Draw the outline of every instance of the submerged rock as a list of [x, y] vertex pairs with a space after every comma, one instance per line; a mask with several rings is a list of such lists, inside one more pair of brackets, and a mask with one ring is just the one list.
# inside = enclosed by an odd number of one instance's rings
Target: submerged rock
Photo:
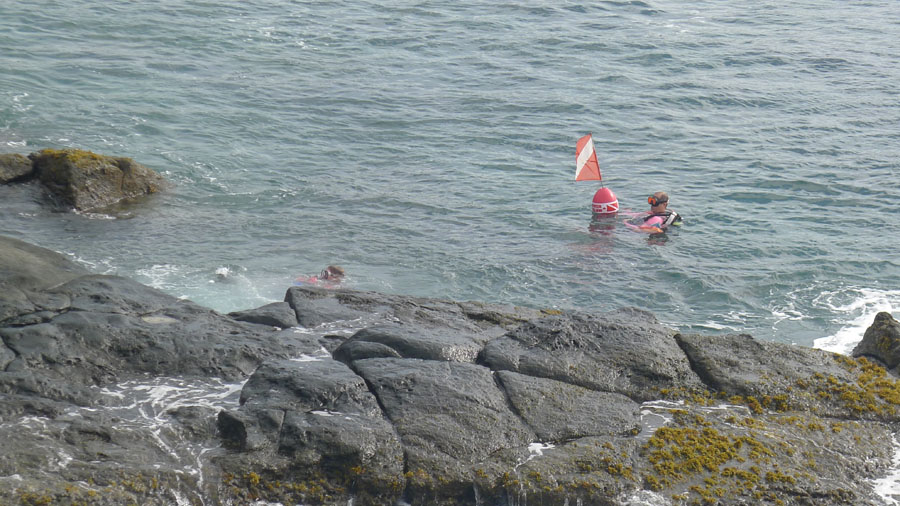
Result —
[[[890, 364], [896, 320], [880, 313], [852, 358], [807, 348], [758, 341], [743, 333], [718, 336], [678, 333], [661, 325], [652, 314], [631, 307], [600, 314], [571, 313], [343, 290], [291, 287], [282, 302], [226, 316], [120, 277], [93, 275], [57, 254], [13, 239], [0, 238], [0, 438], [0, 503], [203, 504], [528, 504], [880, 504], [872, 483], [890, 467], [900, 402], [900, 382], [876, 362]], [[159, 393], [214, 383], [234, 397], [214, 402], [203, 396], [160, 405]], [[132, 385], [149, 397], [144, 405], [122, 393]]]

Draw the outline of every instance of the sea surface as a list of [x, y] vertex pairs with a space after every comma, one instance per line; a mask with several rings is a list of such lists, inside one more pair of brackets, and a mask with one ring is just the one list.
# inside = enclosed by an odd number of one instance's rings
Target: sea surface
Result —
[[[63, 252], [97, 272], [123, 275], [222, 312], [251, 308], [282, 299], [293, 279], [338, 263], [348, 271], [346, 287], [400, 294], [599, 312], [623, 306], [640, 306], [679, 331], [709, 333], [747, 332], [760, 339], [850, 352], [877, 311], [900, 311], [900, 186], [900, 9], [895, 1], [524, 1], [217, 1], [99, 2], [83, 0], [0, 0], [0, 152], [26, 154], [46, 148], [76, 148], [129, 157], [162, 173], [175, 187], [117, 215], [52, 212], [17, 187], [0, 187], [0, 233]], [[623, 210], [644, 211], [650, 192], [669, 191], [671, 208], [685, 216], [685, 225], [660, 242], [616, 223], [612, 230], [590, 231], [590, 201], [599, 184], [574, 181], [575, 141], [592, 131], [606, 186], [615, 191]]]

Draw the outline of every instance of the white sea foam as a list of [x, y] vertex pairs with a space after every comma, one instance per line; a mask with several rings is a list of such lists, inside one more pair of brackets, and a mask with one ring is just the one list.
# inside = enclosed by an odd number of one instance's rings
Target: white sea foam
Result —
[[548, 443], [544, 443], [536, 442], [530, 444], [528, 449], [532, 456], [542, 456], [544, 450], [555, 448], [555, 445]]
[[524, 461], [520, 460], [514, 468], [514, 472], [522, 465], [530, 461], [539, 456], [543, 456], [543, 452], [550, 449], [555, 448], [555, 445], [549, 443], [533, 442], [528, 446], [529, 455]]
[[99, 389], [101, 394], [111, 400], [115, 399], [112, 406], [107, 408], [107, 412], [115, 412], [125, 419], [143, 420], [147, 424], [154, 427], [168, 423], [168, 412], [176, 408], [187, 406], [196, 406], [219, 409], [235, 405], [237, 397], [244, 383], [227, 383], [220, 380], [212, 379], [201, 381], [160, 377], [142, 381], [138, 380], [128, 381]]
[[146, 268], [139, 269], [135, 272], [143, 279], [138, 279], [151, 287], [163, 290], [173, 288], [183, 283], [183, 267], [172, 264], [156, 264]]
[[668, 499], [654, 492], [647, 490], [640, 490], [628, 495], [618, 497], [619, 503], [623, 506], [668, 506], [672, 504]]
[[112, 259], [108, 258], [91, 261], [84, 258], [71, 252], [65, 251], [64, 253], [68, 256], [75, 262], [87, 268], [92, 272], [104, 274], [115, 274], [116, 269], [113, 265]]

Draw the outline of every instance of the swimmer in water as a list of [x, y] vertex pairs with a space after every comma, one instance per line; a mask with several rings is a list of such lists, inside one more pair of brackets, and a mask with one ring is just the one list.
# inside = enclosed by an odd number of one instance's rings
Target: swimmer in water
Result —
[[629, 227], [638, 231], [653, 234], [663, 234], [670, 226], [680, 226], [683, 222], [682, 217], [676, 212], [668, 209], [669, 198], [666, 192], [659, 191], [648, 197], [648, 202], [651, 206], [650, 211], [626, 222]]
[[294, 285], [310, 285], [319, 286], [327, 288], [336, 288], [341, 282], [346, 274], [342, 267], [335, 265], [329, 265], [317, 276], [303, 276], [299, 277], [294, 281]]

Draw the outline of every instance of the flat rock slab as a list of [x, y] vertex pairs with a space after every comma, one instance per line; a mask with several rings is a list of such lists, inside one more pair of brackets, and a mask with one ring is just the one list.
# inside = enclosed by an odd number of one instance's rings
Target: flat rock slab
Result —
[[544, 311], [505, 305], [470, 302], [456, 302], [438, 299], [393, 295], [342, 289], [328, 289], [317, 287], [295, 286], [288, 289], [285, 299], [295, 311], [300, 326], [315, 327], [324, 323], [355, 320], [377, 314], [390, 321], [405, 324], [412, 323], [461, 331], [468, 333], [486, 333], [488, 337], [494, 337], [531, 319], [545, 315]]
[[687, 358], [674, 339], [672, 331], [659, 324], [651, 314], [638, 310], [627, 308], [599, 316], [579, 314], [548, 317], [526, 323], [502, 337], [488, 342], [483, 352], [483, 363], [495, 370], [508, 370], [531, 376], [553, 379], [593, 390], [623, 394], [638, 402], [658, 398], [662, 390], [676, 388], [701, 390], [705, 388], [699, 377], [692, 371]]
[[[288, 480], [316, 482], [327, 476], [331, 485], [351, 490], [360, 489], [361, 497], [377, 497], [376, 502], [392, 502], [398, 498], [399, 486], [404, 482], [402, 446], [392, 424], [384, 417], [377, 400], [362, 378], [344, 364], [329, 358], [296, 360], [275, 360], [262, 364], [242, 388], [240, 410], [221, 412], [218, 417], [219, 432], [229, 447], [241, 452], [220, 456], [216, 462], [225, 469], [240, 474], [250, 467], [273, 482], [284, 482]], [[297, 500], [309, 500], [301, 495]]]
[[621, 394], [594, 391], [581, 387], [549, 379], [531, 377], [508, 371], [501, 371], [497, 373], [512, 406], [542, 442], [558, 442], [593, 436], [633, 436], [641, 431], [640, 405]]
[[481, 366], [457, 362], [381, 358], [356, 361], [354, 365], [360, 375], [370, 384], [387, 416], [393, 423], [405, 448], [408, 470], [425, 470], [432, 475], [454, 483], [464, 483], [469, 479], [472, 465], [498, 450], [515, 447], [526, 447], [538, 438], [510, 409], [504, 393], [497, 385], [490, 370]]
[[245, 384], [241, 392], [240, 403], [248, 407], [263, 407], [267, 409], [279, 409], [287, 411], [325, 411], [339, 413], [355, 413], [373, 417], [381, 415], [381, 410], [374, 395], [370, 391], [364, 380], [343, 363], [329, 358], [300, 360], [274, 360], [265, 362], [253, 373]]

